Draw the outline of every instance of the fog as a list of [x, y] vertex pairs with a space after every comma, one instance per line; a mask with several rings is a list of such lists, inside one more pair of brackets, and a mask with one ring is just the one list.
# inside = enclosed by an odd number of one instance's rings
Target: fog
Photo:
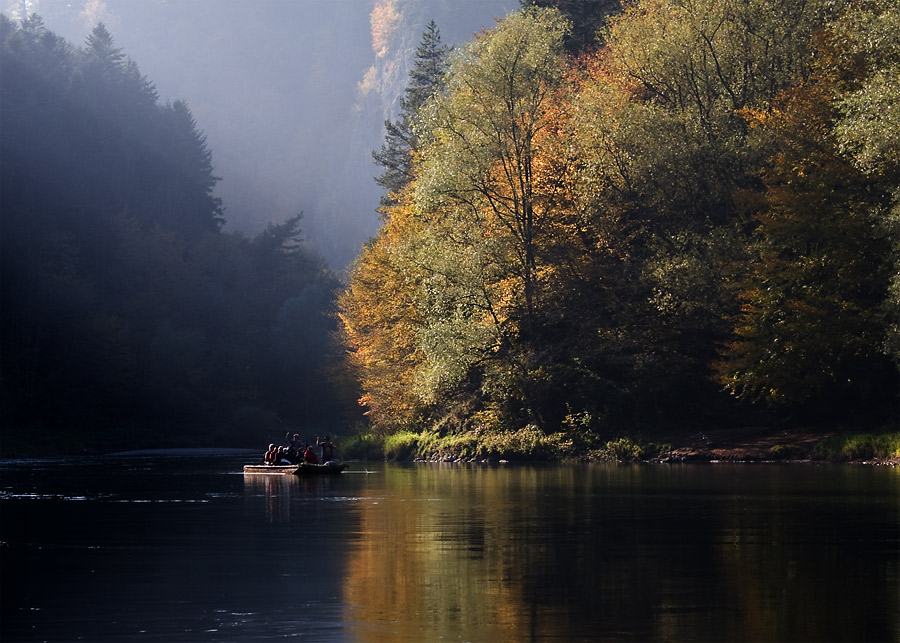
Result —
[[[97, 21], [105, 24], [122, 50], [156, 86], [162, 102], [182, 100], [188, 104], [200, 129], [206, 134], [219, 182], [217, 193], [224, 201], [227, 229], [253, 234], [302, 210], [304, 238], [321, 251], [334, 269], [342, 270], [377, 229], [380, 189], [373, 180], [380, 170], [372, 161], [371, 151], [381, 147], [383, 120], [395, 117], [411, 60], [428, 20], [435, 19], [445, 44], [462, 43], [520, 5], [514, 0], [4, 0], [3, 12], [16, 19], [25, 11], [39, 14], [47, 27], [79, 46]], [[379, 27], [373, 37], [373, 16], [380, 16]]]

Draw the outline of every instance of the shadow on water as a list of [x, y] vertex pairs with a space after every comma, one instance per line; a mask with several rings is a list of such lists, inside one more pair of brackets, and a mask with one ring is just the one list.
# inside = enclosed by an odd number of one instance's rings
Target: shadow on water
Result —
[[213, 455], [195, 452], [122, 454], [87, 459], [0, 462], [0, 564], [2, 568], [2, 641], [270, 641], [296, 638], [321, 641], [550, 640], [900, 640], [900, 477], [897, 471], [865, 467], [749, 465], [601, 466], [357, 465], [341, 476], [244, 476], [241, 466], [255, 458], [254, 451]]

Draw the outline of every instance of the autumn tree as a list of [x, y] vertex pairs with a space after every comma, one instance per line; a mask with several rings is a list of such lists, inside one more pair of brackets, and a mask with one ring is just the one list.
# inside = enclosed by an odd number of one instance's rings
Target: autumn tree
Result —
[[[564, 54], [567, 25], [559, 11], [531, 7], [508, 17], [455, 54], [444, 91], [420, 110], [411, 182], [397, 196], [396, 221], [365, 252], [351, 281], [359, 319], [375, 319], [373, 326], [357, 325], [354, 352], [384, 423], [392, 417], [390, 383], [400, 381], [414, 394], [403, 399], [420, 422], [454, 430], [486, 426], [507, 429], [529, 423], [590, 442], [620, 426], [651, 428], [679, 424], [747, 422], [755, 408], [765, 417], [769, 400], [805, 414], [831, 400], [870, 401], [881, 410], [887, 406], [898, 375], [885, 356], [897, 318], [896, 243], [897, 168], [894, 137], [897, 14], [889, 1], [863, 0], [845, 6], [824, 0], [641, 0], [608, 19], [601, 50], [572, 59]], [[385, 302], [390, 290], [402, 305], [393, 311]], [[408, 324], [393, 338], [387, 330], [402, 319]], [[559, 7], [587, 7], [590, 3], [558, 3]]]
[[880, 230], [887, 238], [891, 248], [890, 263], [893, 267], [893, 276], [885, 305], [889, 329], [887, 349], [900, 367], [900, 146], [895, 135], [900, 126], [900, 8], [887, 0], [854, 3], [832, 26], [832, 32], [840, 47], [840, 57], [837, 64], [842, 68], [859, 70], [840, 91], [838, 106], [840, 114], [834, 129], [840, 150], [849, 157], [857, 168], [892, 194], [891, 204], [876, 211], [875, 216]]
[[375, 238], [369, 242], [351, 268], [349, 284], [339, 298], [338, 306], [343, 344], [347, 347], [350, 364], [359, 381], [363, 394], [358, 403], [365, 407], [372, 428], [383, 433], [411, 427], [421, 418], [427, 405], [417, 396], [414, 384], [414, 374], [421, 361], [421, 352], [416, 342], [423, 320], [414, 300], [421, 276], [410, 258], [409, 244], [414, 243], [421, 233], [421, 227], [409, 214], [409, 208], [399, 204], [389, 208], [385, 222]]
[[417, 48], [407, 87], [400, 102], [400, 114], [396, 121], [385, 121], [385, 143], [372, 157], [385, 171], [375, 181], [388, 191], [381, 200], [382, 226], [375, 238], [368, 243], [350, 270], [349, 284], [338, 300], [342, 342], [348, 349], [349, 364], [363, 392], [359, 402], [366, 410], [371, 426], [382, 433], [410, 426], [421, 417], [426, 406], [417, 395], [413, 383], [413, 374], [421, 360], [416, 341], [422, 317], [413, 300], [419, 276], [406, 248], [418, 235], [420, 227], [410, 215], [409, 188], [414, 178], [414, 158], [419, 145], [418, 122], [420, 110], [443, 85], [449, 48], [441, 44], [440, 33], [434, 21], [430, 21]]
[[759, 223], [752, 264], [745, 278], [744, 309], [737, 331], [740, 339], [731, 345], [724, 382], [738, 397], [801, 406], [812, 400], [827, 413], [842, 408], [857, 408], [852, 396], [872, 394], [894, 378], [885, 379], [887, 362], [882, 353], [884, 322], [880, 306], [887, 288], [886, 243], [877, 236], [871, 212], [883, 203], [872, 183], [840, 156], [828, 137], [829, 124], [835, 119], [833, 95], [826, 78], [814, 77], [779, 97], [772, 112], [755, 115], [757, 125], [779, 140], [777, 153], [763, 173], [766, 189], [765, 205], [754, 215]]
[[824, 17], [826, 3], [792, 2], [777, 3], [722, 0], [675, 1], [649, 0], [631, 5], [611, 20], [604, 49], [586, 66], [575, 101], [572, 140], [579, 157], [578, 190], [586, 237], [609, 262], [609, 270], [596, 274], [590, 292], [601, 288], [607, 301], [620, 302], [612, 308], [597, 300], [605, 364], [619, 364], [620, 373], [602, 379], [622, 382], [628, 396], [643, 399], [642, 412], [648, 422], [668, 421], [686, 412], [695, 419], [714, 407], [715, 391], [709, 377], [718, 344], [730, 336], [728, 320], [737, 310], [736, 279], [748, 257], [742, 198], [760, 187], [756, 169], [768, 152], [749, 134], [741, 109], [765, 106], [778, 90], [809, 74], [812, 35]]
[[[425, 287], [426, 324], [421, 334], [425, 356], [425, 389], [432, 392], [464, 380], [472, 366], [501, 353], [511, 360], [507, 368], [526, 373], [523, 383], [539, 368], [537, 364], [515, 364], [516, 359], [531, 360], [540, 331], [541, 293], [549, 258], [541, 254], [557, 214], [557, 200], [566, 171], [566, 156], [551, 157], [556, 98], [563, 79], [562, 40], [569, 24], [554, 10], [529, 10], [508, 16], [497, 28], [478, 37], [453, 59], [445, 93], [435, 96], [423, 119], [427, 128], [414, 195], [417, 210], [427, 229], [422, 261], [430, 275]], [[540, 424], [540, 411], [526, 384], [517, 392], [525, 410]]]
[[[897, 375], [885, 354], [885, 343], [892, 307], [882, 305], [889, 300], [889, 277], [893, 263], [885, 221], [897, 183], [896, 164], [890, 169], [890, 143], [884, 144], [882, 119], [892, 119], [889, 103], [899, 96], [886, 97], [882, 73], [897, 66], [895, 55], [880, 56], [874, 51], [860, 58], [859, 43], [889, 43], [897, 32], [898, 14], [882, 7], [861, 3], [833, 22], [832, 30], [819, 39], [818, 65], [810, 76], [782, 92], [765, 111], [749, 111], [748, 118], [762, 136], [769, 137], [774, 154], [761, 172], [766, 187], [764, 203], [755, 214], [758, 224], [754, 249], [756, 260], [750, 264], [738, 340], [731, 345], [721, 371], [723, 381], [736, 395], [834, 416], [836, 412], [864, 413], [881, 411], [897, 391]], [[866, 38], [860, 38], [860, 23], [867, 23]], [[842, 154], [841, 144], [853, 154]]]

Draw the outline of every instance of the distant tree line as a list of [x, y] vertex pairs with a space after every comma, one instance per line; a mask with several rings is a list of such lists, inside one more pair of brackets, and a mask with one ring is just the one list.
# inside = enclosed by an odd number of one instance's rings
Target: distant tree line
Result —
[[[533, 1], [437, 64], [430, 58], [442, 51], [431, 27], [423, 38], [404, 109], [376, 158], [384, 167], [383, 226], [356, 262], [339, 304], [344, 336], [371, 423], [382, 434], [427, 427], [444, 433], [514, 431], [529, 425], [584, 446], [611, 434], [647, 429], [762, 422], [881, 424], [898, 421], [900, 264], [900, 10], [892, 0], [782, 0], [638, 0], [621, 11], [613, 1]], [[575, 32], [567, 17], [582, 17]], [[417, 91], [434, 88], [425, 100]], [[423, 83], [426, 70], [439, 72]]]
[[222, 231], [224, 207], [215, 194], [212, 154], [185, 103], [160, 104], [155, 87], [117, 46], [105, 26], [98, 24], [81, 47], [74, 47], [46, 28], [35, 14], [19, 24], [0, 16], [0, 163], [0, 244], [0, 366], [2, 370], [0, 410], [4, 427], [83, 429], [144, 428], [146, 443], [209, 440], [254, 444], [277, 421], [293, 428], [328, 424], [340, 414], [342, 389], [331, 381], [335, 362], [333, 300], [338, 281], [318, 256], [302, 247], [298, 215], [252, 238]]

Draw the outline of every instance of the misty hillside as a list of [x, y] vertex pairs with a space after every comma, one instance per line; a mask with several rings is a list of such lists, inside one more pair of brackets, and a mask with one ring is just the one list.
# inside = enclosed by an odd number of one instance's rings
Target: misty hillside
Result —
[[[330, 313], [337, 280], [318, 255], [302, 246], [299, 214], [251, 236], [221, 230], [223, 218], [210, 149], [185, 102], [161, 103], [155, 87], [101, 22], [80, 47], [63, 40], [34, 15], [19, 25], [0, 15], [0, 84], [2, 231], [0, 238], [0, 351], [3, 355], [0, 406], [6, 439], [22, 430], [40, 436], [43, 428], [65, 429], [80, 440], [102, 440], [118, 447], [139, 443], [193, 445], [199, 440], [243, 446], [268, 441], [267, 431], [287, 426], [311, 430], [340, 421], [354, 396], [351, 388], [332, 376], [337, 354], [331, 342], [335, 322]], [[118, 429], [150, 429], [149, 436]]]
[[333, 269], [342, 270], [356, 255], [378, 225], [377, 207], [381, 191], [372, 178], [378, 173], [370, 154], [382, 144], [384, 120], [394, 118], [415, 46], [428, 21], [434, 19], [448, 45], [464, 42], [520, 5], [516, 0], [373, 0], [288, 2], [283, 0], [193, 0], [186, 2], [107, 0], [103, 2], [56, 0], [3, 0], [3, 14], [18, 20], [25, 9], [39, 14], [48, 28], [79, 46], [99, 20], [104, 23], [120, 45], [154, 83], [163, 102], [185, 101], [207, 139], [216, 176], [221, 177], [213, 193], [222, 200], [226, 229], [257, 235], [270, 222], [278, 223], [304, 211], [303, 236], [322, 251]]

